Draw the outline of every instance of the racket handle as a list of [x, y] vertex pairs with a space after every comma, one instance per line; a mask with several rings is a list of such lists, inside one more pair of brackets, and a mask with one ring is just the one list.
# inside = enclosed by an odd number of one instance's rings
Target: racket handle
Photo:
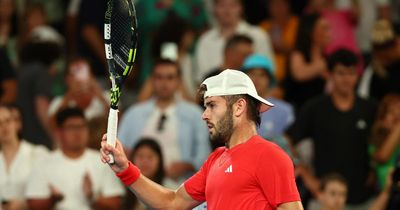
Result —
[[[111, 146], [115, 147], [116, 143], [116, 139], [118, 122], [118, 110], [110, 108], [109, 113], [108, 119], [107, 134], [107, 144], [111, 145]], [[114, 162], [114, 156], [113, 158], [112, 154], [109, 154], [110, 159], [109, 164], [113, 164]]]

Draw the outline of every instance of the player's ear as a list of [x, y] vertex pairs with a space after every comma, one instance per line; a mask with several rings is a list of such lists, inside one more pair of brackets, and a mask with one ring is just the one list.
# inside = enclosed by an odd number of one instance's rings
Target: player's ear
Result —
[[239, 117], [240, 116], [244, 113], [246, 112], [247, 103], [245, 99], [243, 98], [239, 98], [236, 102], [233, 107], [233, 113], [235, 117]]

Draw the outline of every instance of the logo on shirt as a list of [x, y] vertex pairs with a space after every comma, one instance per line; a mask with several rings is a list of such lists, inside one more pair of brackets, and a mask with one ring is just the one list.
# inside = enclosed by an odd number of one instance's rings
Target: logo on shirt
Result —
[[232, 173], [233, 172], [232, 169], [232, 165], [230, 165], [225, 171], [225, 173]]

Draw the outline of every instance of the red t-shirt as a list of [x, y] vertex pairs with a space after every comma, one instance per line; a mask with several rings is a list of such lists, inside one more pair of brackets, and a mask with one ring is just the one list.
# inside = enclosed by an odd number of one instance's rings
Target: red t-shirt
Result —
[[229, 149], [222, 147], [215, 150], [209, 157], [198, 172], [184, 183], [185, 189], [192, 198], [201, 202], [207, 201], [207, 209], [212, 210], [219, 210], [223, 209], [236, 210], [250, 209], [265, 210], [276, 209], [279, 204], [301, 200], [295, 182], [294, 169], [292, 161], [280, 147], [266, 140], [259, 136], [254, 136], [246, 142]]

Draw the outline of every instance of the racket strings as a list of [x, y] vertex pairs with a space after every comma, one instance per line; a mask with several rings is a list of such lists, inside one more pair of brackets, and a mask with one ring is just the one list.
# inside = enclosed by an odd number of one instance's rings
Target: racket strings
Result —
[[128, 2], [123, 0], [113, 1], [113, 10], [111, 22], [112, 27], [111, 32], [111, 45], [114, 59], [115, 63], [115, 72], [114, 73], [116, 77], [122, 77], [126, 67], [128, 66], [128, 61], [131, 47], [133, 46], [132, 33], [132, 17], [130, 17], [129, 8]]

